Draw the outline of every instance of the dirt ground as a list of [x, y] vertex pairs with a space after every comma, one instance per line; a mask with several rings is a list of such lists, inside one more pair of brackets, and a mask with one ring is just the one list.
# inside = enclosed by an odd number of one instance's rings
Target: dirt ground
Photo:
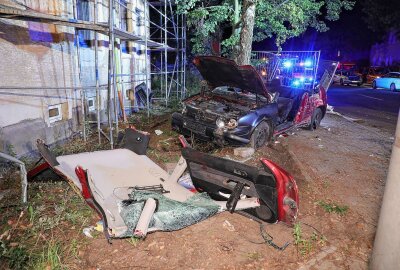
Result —
[[[80, 242], [74, 255], [63, 258], [63, 266], [72, 269], [366, 269], [371, 252], [394, 134], [348, 121], [338, 116], [328, 114], [323, 121], [320, 129], [313, 132], [301, 129], [290, 132], [287, 137], [279, 137], [268, 146], [259, 149], [248, 163], [259, 166], [259, 158], [265, 157], [275, 161], [292, 174], [298, 182], [300, 197], [300, 212], [297, 223], [294, 228], [283, 224], [269, 224], [264, 228], [272, 236], [275, 243], [281, 246], [288, 242], [289, 246], [283, 251], [278, 250], [265, 243], [261, 235], [258, 223], [238, 214], [222, 213], [197, 224], [175, 232], [158, 232], [149, 234], [145, 240], [126, 239], [114, 240], [110, 246], [100, 233], [92, 239], [82, 236], [82, 226], [94, 225], [97, 219], [94, 212], [79, 226], [65, 230], [62, 245], [70, 246], [73, 238], [68, 236], [78, 236]], [[175, 133], [170, 130], [169, 122], [164, 122], [159, 126], [150, 128], [152, 136], [148, 155], [161, 165], [177, 161], [180, 149]], [[233, 148], [215, 149], [204, 146], [203, 150], [220, 156], [233, 158]], [[154, 135], [154, 129], [159, 129], [165, 132], [160, 136]], [[8, 223], [15, 224], [16, 217], [8, 217]]]
[[[264, 243], [257, 223], [237, 214], [223, 213], [198, 224], [176, 232], [159, 232], [149, 235], [145, 241], [138, 242], [133, 245], [127, 241], [114, 241], [112, 245], [107, 245], [101, 237], [90, 242], [82, 257], [82, 266], [104, 269], [118, 268], [161, 269], [280, 269], [330, 269], [334, 268], [349, 269], [365, 269], [370, 256], [390, 153], [392, 140], [390, 134], [384, 134], [378, 130], [353, 123], [336, 116], [328, 115], [322, 123], [322, 128], [313, 132], [299, 130], [287, 137], [278, 138], [277, 142], [260, 149], [248, 164], [257, 165], [259, 157], [267, 157], [277, 162], [296, 177], [300, 191], [300, 213], [298, 221], [303, 232], [302, 238], [310, 241], [310, 249], [303, 252], [304, 247], [293, 245], [293, 229], [282, 224], [267, 225], [266, 229], [274, 238], [277, 244], [282, 245], [288, 241], [292, 243], [283, 251], [278, 251]], [[343, 215], [327, 212], [317, 204], [320, 201], [348, 206], [349, 210]], [[217, 155], [234, 157], [230, 148], [217, 151]], [[235, 228], [228, 231], [225, 221], [229, 222]], [[319, 235], [316, 240], [312, 240], [313, 232]]]

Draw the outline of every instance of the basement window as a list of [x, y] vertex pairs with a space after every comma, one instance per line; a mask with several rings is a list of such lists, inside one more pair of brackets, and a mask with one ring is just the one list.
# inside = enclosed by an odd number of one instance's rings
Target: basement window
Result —
[[89, 98], [88, 101], [88, 111], [90, 112], [95, 110], [95, 99], [93, 98]]
[[53, 123], [62, 120], [61, 105], [62, 104], [57, 104], [59, 105], [52, 105], [48, 107], [49, 119], [49, 123]]

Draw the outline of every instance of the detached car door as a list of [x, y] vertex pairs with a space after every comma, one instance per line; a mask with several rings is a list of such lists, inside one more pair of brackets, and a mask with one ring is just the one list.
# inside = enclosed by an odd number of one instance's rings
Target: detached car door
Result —
[[227, 206], [236, 196], [236, 200], [243, 196], [258, 198], [260, 202], [260, 207], [249, 209], [245, 211], [264, 221], [272, 223], [278, 221], [282, 221], [291, 224], [297, 217], [299, 203], [298, 190], [296, 182], [287, 172], [271, 161], [261, 158], [262, 168], [257, 168], [244, 164], [206, 154], [187, 147], [182, 150], [182, 155], [186, 160], [192, 180], [198, 191], [206, 192], [215, 200], [227, 201]]

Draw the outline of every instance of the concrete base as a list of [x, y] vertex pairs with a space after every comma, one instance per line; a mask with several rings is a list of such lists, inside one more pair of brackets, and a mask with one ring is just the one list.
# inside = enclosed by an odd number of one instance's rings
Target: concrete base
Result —
[[16, 124], [4, 127], [0, 129], [0, 151], [13, 155], [21, 156], [31, 154], [37, 151], [36, 140], [41, 139], [45, 141], [45, 143], [50, 145], [61, 141], [70, 137], [74, 134], [81, 131], [81, 122], [76, 113], [73, 113], [73, 118], [71, 119], [52, 123], [50, 127], [47, 124], [44, 119], [34, 119], [22, 121]]

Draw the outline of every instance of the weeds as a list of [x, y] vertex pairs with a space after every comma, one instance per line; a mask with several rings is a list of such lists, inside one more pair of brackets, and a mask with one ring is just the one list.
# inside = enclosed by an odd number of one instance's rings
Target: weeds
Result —
[[303, 238], [301, 225], [298, 223], [296, 223], [293, 229], [294, 243], [297, 247], [298, 252], [303, 256], [307, 254], [311, 251], [312, 247], [312, 241]]
[[339, 205], [335, 203], [328, 203], [324, 201], [320, 200], [316, 202], [318, 203], [317, 204], [323, 208], [327, 213], [335, 213], [341, 215], [345, 215], [347, 212], [349, 208], [348, 206], [344, 205]]
[[29, 218], [29, 222], [32, 223], [33, 223], [34, 219], [35, 221], [36, 215], [36, 211], [35, 213], [34, 209], [32, 205], [29, 205], [28, 210]]
[[149, 157], [153, 157], [157, 163], [158, 162], [165, 163], [176, 162], [179, 160], [179, 156], [177, 155], [166, 155], [166, 153], [161, 153], [155, 149], [153, 149], [148, 151], [148, 155]]
[[59, 183], [32, 184], [30, 190], [30, 204], [24, 212], [25, 215], [20, 214], [20, 218], [16, 220], [17, 213], [14, 208], [6, 211], [2, 217], [0, 227], [0, 235], [5, 235], [0, 238], [0, 261], [4, 262], [12, 269], [66, 269], [69, 261], [74, 261], [78, 256], [79, 249], [85, 240], [81, 234], [82, 228], [89, 225], [88, 222], [94, 214], [78, 195], [73, 192], [71, 188], [64, 182], [57, 182]]
[[61, 257], [62, 253], [60, 245], [60, 243], [56, 242], [51, 242], [48, 244], [49, 245], [44, 247], [42, 253], [39, 255], [37, 260], [33, 266], [34, 269], [51, 269], [53, 270], [62, 269]]
[[300, 223], [296, 223], [293, 229], [294, 243], [296, 246], [299, 253], [303, 256], [304, 256], [310, 253], [316, 244], [323, 244], [327, 241], [324, 235], [319, 235], [314, 231], [310, 237], [306, 238], [303, 234], [302, 229]]
[[23, 269], [27, 263], [29, 259], [29, 255], [26, 248], [16, 246], [18, 247], [13, 247], [7, 250], [5, 254], [3, 254], [4, 257], [8, 259], [8, 266], [12, 269]]
[[140, 238], [132, 237], [128, 238], [125, 240], [134, 247], [135, 247], [139, 244], [140, 240]]

